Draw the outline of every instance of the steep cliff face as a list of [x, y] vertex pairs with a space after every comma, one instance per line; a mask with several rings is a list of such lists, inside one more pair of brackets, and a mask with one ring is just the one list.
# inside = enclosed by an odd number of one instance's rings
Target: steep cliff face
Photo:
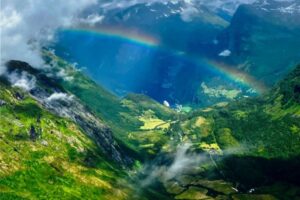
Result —
[[300, 44], [299, 35], [300, 31], [299, 16], [299, 2], [295, 1], [276, 1], [271, 0], [267, 1], [259, 1], [251, 5], [241, 5], [232, 18], [230, 26], [224, 30], [224, 32], [218, 36], [219, 46], [218, 44], [219, 51], [226, 49], [231, 50], [231, 56], [220, 58], [222, 61], [236, 65], [241, 69], [251, 74], [269, 85], [272, 85], [283, 78], [285, 77], [300, 60], [300, 55], [298, 50], [297, 50]]

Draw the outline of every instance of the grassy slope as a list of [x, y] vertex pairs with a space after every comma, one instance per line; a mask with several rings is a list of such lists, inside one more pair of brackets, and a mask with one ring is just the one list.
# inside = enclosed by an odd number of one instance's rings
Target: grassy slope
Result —
[[299, 156], [300, 152], [300, 72], [300, 66], [299, 66], [291, 73], [269, 93], [261, 97], [241, 100], [236, 102], [220, 104], [200, 110], [196, 110], [184, 116], [176, 125], [177, 131], [183, 132], [183, 140], [187, 140], [191, 141], [196, 145], [205, 143], [218, 145], [221, 149], [225, 150], [229, 148], [238, 148], [241, 154], [256, 156], [260, 156], [266, 158], [290, 158], [295, 156]]
[[[141, 95], [130, 95], [121, 102], [123, 108], [129, 109], [129, 111], [121, 112], [124, 119], [138, 120], [144, 122], [143, 126], [138, 125], [132, 129], [123, 129], [123, 134], [128, 137], [123, 137], [128, 143], [140, 153], [144, 151], [148, 154], [155, 155], [162, 150], [168, 152], [172, 147], [169, 146], [171, 137], [176, 142], [187, 140], [192, 141], [195, 149], [206, 152], [228, 153], [232, 153], [238, 157], [227, 158], [220, 165], [224, 165], [224, 172], [232, 182], [239, 182], [246, 185], [244, 189], [253, 186], [261, 187], [256, 194], [245, 196], [234, 195], [231, 197], [236, 199], [251, 198], [260, 198], [264, 199], [287, 198], [293, 199], [300, 193], [296, 186], [282, 184], [282, 181], [292, 182], [294, 183], [299, 175], [295, 170], [294, 166], [298, 166], [297, 158], [300, 151], [300, 129], [299, 82], [300, 76], [298, 67], [294, 72], [275, 89], [271, 92], [272, 96], [268, 95], [262, 98], [246, 100], [239, 102], [214, 106], [211, 110], [207, 109], [195, 112], [189, 115], [180, 117], [176, 115], [172, 118], [172, 112], [168, 111], [164, 111], [164, 107]], [[171, 127], [166, 130], [160, 129], [153, 129], [153, 123], [161, 123], [160, 119], [164, 121]], [[276, 177], [277, 170], [282, 170], [282, 176]], [[178, 137], [178, 133], [184, 133], [182, 137]], [[141, 130], [151, 126], [150, 130]], [[116, 125], [122, 128], [122, 124], [111, 124]], [[262, 186], [261, 185], [267, 180], [267, 184]], [[290, 191], [283, 189], [289, 187]], [[253, 173], [252, 177], [247, 173]], [[258, 180], [259, 185], [255, 185]]]
[[[227, 48], [231, 49], [233, 54], [235, 54], [232, 61], [240, 65], [241, 68], [250, 73], [268, 85], [272, 86], [289, 72], [290, 72], [300, 59], [298, 48], [300, 44], [299, 35], [299, 25], [294, 28], [293, 21], [297, 22], [296, 20], [292, 20], [293, 15], [285, 16], [278, 16], [274, 13], [272, 14], [256, 8], [250, 5], [241, 5], [232, 20], [231, 24], [225, 32], [228, 36], [219, 40], [219, 41], [227, 43]], [[288, 22], [284, 20], [289, 19]]]
[[[77, 125], [68, 120], [53, 115], [42, 108], [37, 102], [21, 91], [10, 87], [0, 82], [0, 99], [6, 101], [5, 105], [0, 106], [0, 199], [80, 199], [84, 198], [93, 199], [128, 199], [130, 188], [123, 183], [121, 178], [126, 176], [120, 169], [106, 160], [101, 154], [92, 140], [87, 137], [80, 129]], [[29, 131], [33, 125], [37, 136], [37, 138], [30, 137]], [[18, 100], [17, 96], [24, 96], [24, 99]]]
[[[176, 118], [176, 112], [143, 95], [129, 94], [126, 98], [120, 99], [106, 91], [81, 72], [74, 69], [67, 63], [60, 59], [49, 54], [47, 54], [48, 58], [56, 61], [58, 65], [57, 71], [63, 69], [66, 74], [73, 77], [73, 80], [62, 80], [61, 84], [66, 90], [75, 95], [97, 116], [104, 121], [112, 130], [117, 140], [122, 144], [123, 144], [141, 158], [153, 155], [159, 152], [162, 147], [167, 141], [169, 138], [166, 134], [166, 130], [165, 128], [168, 123]], [[149, 122], [151, 124], [149, 129]], [[153, 120], [148, 120], [150, 118]]]
[[[174, 138], [173, 143], [188, 140], [193, 142], [193, 147], [197, 150], [208, 152], [212, 151], [222, 155], [224, 153], [233, 153], [238, 156], [230, 160], [228, 166], [224, 165], [224, 171], [230, 166], [229, 173], [234, 172], [236, 176], [230, 177], [231, 181], [246, 182], [251, 186], [251, 181], [264, 181], [263, 177], [259, 180], [261, 174], [268, 173], [269, 169], [277, 169], [271, 166], [277, 164], [284, 165], [290, 165], [294, 157], [299, 156], [300, 149], [299, 142], [300, 138], [299, 129], [299, 109], [299, 68], [284, 81], [269, 95], [263, 98], [245, 100], [240, 102], [215, 106], [186, 115], [179, 116], [174, 112], [154, 101], [142, 95], [131, 94], [120, 100], [104, 90], [80, 72], [77, 71], [64, 62], [55, 57], [67, 75], [73, 76], [73, 81], [68, 80], [61, 82], [64, 88], [75, 95], [93, 112], [110, 126], [118, 139], [140, 156], [155, 156], [159, 151], [167, 152], [171, 149], [169, 141]], [[262, 195], [271, 193], [281, 197], [286, 194], [283, 188], [288, 187], [280, 185], [268, 187], [257, 193]], [[294, 198], [297, 192], [293, 190], [290, 199]], [[234, 199], [243, 199], [243, 196], [234, 195]], [[259, 169], [255, 168], [259, 162], [263, 164]], [[251, 176], [247, 175], [252, 172], [257, 174]], [[248, 176], [254, 180], [245, 180]], [[289, 166], [285, 169], [294, 169]], [[284, 175], [289, 172], [283, 171]], [[274, 159], [284, 159], [274, 161]], [[250, 167], [255, 167], [250, 171]], [[299, 174], [295, 174], [296, 179]], [[289, 174], [293, 176], [294, 172]]]
[[261, 156], [267, 158], [290, 158], [294, 156], [298, 156], [300, 152], [300, 104], [299, 97], [300, 75], [300, 66], [295, 70], [273, 90], [269, 94], [262, 98], [246, 100], [230, 104], [222, 108], [215, 109], [208, 113], [201, 112], [195, 115], [203, 115], [208, 117], [211, 122], [212, 132], [215, 138], [219, 142], [223, 149], [227, 146], [232, 147], [233, 143], [237, 142], [242, 146], [247, 147], [247, 154], [251, 154], [257, 156]]
[[[223, 196], [224, 199], [297, 199], [300, 194], [299, 183], [300, 174], [297, 169], [300, 165], [299, 159], [300, 153], [300, 65], [292, 73], [268, 94], [263, 97], [225, 104], [221, 104], [193, 112], [183, 117], [178, 123], [171, 125], [175, 132], [182, 132], [182, 141], [191, 141], [195, 150], [209, 153], [214, 156], [217, 165], [217, 169], [221, 171], [221, 177], [215, 177], [205, 184], [206, 188], [212, 183], [214, 190], [220, 186], [214, 183], [220, 179], [226, 180], [227, 184], [233, 183], [238, 186], [239, 191], [247, 193], [250, 188], [255, 188], [254, 194], [247, 194], [239, 195], [234, 193], [228, 196]], [[194, 172], [188, 172], [185, 179], [186, 185], [195, 184], [194, 176]], [[202, 178], [208, 176], [199, 171], [196, 181], [201, 185]], [[194, 195], [195, 191], [187, 189], [184, 195]], [[180, 181], [180, 177], [176, 177], [174, 184]], [[202, 195], [207, 193], [198, 191], [197, 195]], [[209, 166], [208, 172], [215, 167]], [[222, 188], [222, 192], [227, 191]], [[180, 199], [181, 195], [176, 196]]]

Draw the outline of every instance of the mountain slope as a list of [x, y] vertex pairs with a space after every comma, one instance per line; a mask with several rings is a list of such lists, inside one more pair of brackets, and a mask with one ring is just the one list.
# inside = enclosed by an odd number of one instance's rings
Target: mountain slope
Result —
[[[203, 98], [211, 99], [207, 96], [196, 99], [198, 91], [202, 82], [215, 78], [225, 82], [227, 88], [239, 90], [239, 86], [224, 77], [224, 74], [219, 74], [201, 61], [197, 62], [197, 58], [206, 55], [216, 55], [214, 40], [229, 23], [202, 4], [191, 4], [185, 1], [168, 2], [134, 3], [119, 7], [106, 3], [114, 8], [109, 9], [99, 7], [88, 9], [83, 17], [96, 16], [103, 16], [102, 20], [94, 24], [81, 24], [71, 30], [60, 30], [57, 35], [58, 41], [52, 46], [58, 56], [70, 62], [77, 62], [80, 66], [84, 66], [86, 71], [96, 82], [117, 95], [123, 96], [129, 93], [142, 93], [160, 102], [167, 100], [172, 105], [177, 104], [192, 103], [205, 105], [206, 101], [197, 100]], [[186, 87], [191, 88], [186, 91]], [[187, 81], [186, 76], [190, 77]]]
[[112, 162], [99, 147], [96, 140], [89, 137], [81, 127], [70, 119], [64, 117], [60, 117], [54, 113], [49, 111], [46, 107], [36, 100], [23, 90], [9, 86], [6, 81], [0, 80], [0, 102], [1, 100], [0, 112], [0, 199], [83, 199], [88, 193], [89, 199], [128, 199], [131, 190], [129, 186], [122, 183], [122, 177], [126, 176], [117, 165]]
[[[1, 126], [1, 141], [4, 145], [0, 152], [1, 157], [1, 176], [0, 187], [4, 189], [0, 194], [2, 198], [37, 199], [59, 198], [68, 199], [72, 198], [81, 199], [85, 194], [90, 199], [127, 199], [168, 198], [163, 196], [164, 190], [154, 191], [151, 187], [143, 190], [143, 197], [139, 196], [136, 190], [131, 176], [140, 166], [140, 161], [155, 155], [163, 144], [156, 143], [157, 151], [150, 144], [151, 140], [145, 140], [138, 135], [134, 138], [128, 138], [130, 131], [136, 131], [142, 134], [152, 134], [154, 142], [163, 138], [166, 142], [165, 130], [153, 127], [161, 124], [164, 120], [171, 119], [174, 112], [145, 96], [132, 94], [122, 100], [117, 98], [104, 90], [80, 72], [60, 60], [53, 60], [52, 64], [57, 61], [57, 65], [47, 69], [35, 69], [26, 63], [19, 61], [11, 61], [7, 63], [7, 73], [1, 77], [1, 89], [0, 106], [1, 116], [0, 120]], [[146, 115], [153, 120], [149, 127]], [[13, 151], [16, 161], [9, 156]], [[38, 190], [41, 185], [46, 189]], [[129, 120], [137, 124], [128, 124]], [[39, 165], [45, 168], [36, 169]], [[23, 183], [31, 181], [28, 185]], [[135, 161], [133, 157], [140, 159]], [[14, 184], [19, 180], [20, 184]], [[159, 131], [160, 135], [156, 135]]]
[[15, 85], [23, 87], [31, 83], [34, 85], [30, 88], [25, 88], [30, 94], [34, 98], [48, 110], [59, 116], [68, 118], [79, 125], [87, 135], [94, 139], [103, 152], [111, 156], [117, 162], [124, 165], [130, 164], [130, 161], [125, 154], [122, 154], [121, 150], [113, 139], [111, 130], [102, 122], [93, 115], [86, 107], [82, 105], [80, 101], [66, 91], [55, 78], [50, 78], [44, 73], [31, 67], [26, 63], [18, 61], [11, 61], [7, 63], [7, 71], [6, 75], [9, 81]]
[[[194, 188], [190, 188], [191, 184], [206, 190], [202, 191], [197, 190], [196, 194], [202, 194], [208, 198], [216, 195], [223, 199], [230, 198], [241, 199], [245, 198], [280, 199], [294, 199], [299, 194], [298, 179], [299, 175], [295, 169], [299, 164], [298, 159], [300, 147], [299, 142], [299, 114], [300, 110], [298, 98], [299, 76], [299, 66], [266, 96], [234, 102], [229, 104], [219, 104], [215, 106], [187, 114], [176, 114], [164, 107], [141, 95], [130, 95], [120, 102], [128, 111], [123, 110], [120, 116], [119, 122], [125, 119], [136, 120], [143, 123], [134, 125], [129, 129], [116, 121], [112, 123], [112, 127], [117, 126], [116, 130], [120, 130], [121, 138], [126, 144], [137, 151], [139, 155], [150, 155], [150, 172], [146, 161], [143, 165], [146, 171], [141, 173], [147, 177], [158, 170], [160, 175], [156, 177], [164, 186], [167, 191], [176, 198], [185, 198], [185, 195], [195, 194]], [[170, 163], [176, 163], [176, 154], [178, 146], [187, 142], [192, 143], [189, 149], [184, 155], [186, 159], [177, 161], [183, 163], [183, 170], [175, 173], [173, 180], [166, 179], [164, 167], [168, 171]], [[249, 177], [247, 171], [250, 171], [254, 175]], [[292, 191], [284, 191], [287, 186]], [[255, 188], [255, 192], [249, 193], [252, 188]], [[279, 171], [283, 172], [280, 176], [276, 175]], [[198, 163], [197, 159], [201, 159], [201, 163]], [[192, 163], [189, 159], [196, 160]], [[97, 107], [91, 106], [92, 110]], [[162, 124], [162, 127], [155, 127]]]
[[[185, 178], [185, 185], [200, 185], [200, 187], [206, 187], [220, 179], [225, 180], [225, 182], [233, 184], [238, 192], [245, 195], [238, 195], [231, 191], [231, 198], [236, 199], [297, 199], [300, 193], [299, 173], [297, 169], [300, 165], [299, 161], [300, 151], [300, 107], [299, 96], [300, 74], [299, 75], [300, 65], [282, 81], [267, 95], [254, 99], [248, 99], [223, 105], [219, 105], [194, 112], [182, 119], [176, 131], [182, 133], [183, 141], [192, 141], [192, 149], [207, 152], [215, 162], [203, 160], [201, 164], [206, 170], [191, 168], [184, 172]], [[175, 181], [171, 181], [172, 185], [180, 183], [182, 175], [175, 175]], [[208, 182], [203, 181], [206, 177], [210, 177]], [[195, 173], [200, 177], [195, 179]], [[215, 189], [220, 187], [215, 185]], [[223, 194], [226, 191], [221, 190]], [[215, 169], [217, 173], [212, 170]], [[170, 187], [168, 183], [167, 188]]]
[[278, 81], [284, 78], [300, 60], [300, 55], [298, 49], [300, 45], [299, 35], [300, 31], [299, 16], [299, 2], [295, 1], [283, 1], [269, 0], [267, 1], [259, 1], [251, 5], [241, 5], [236, 12], [231, 21], [230, 25], [223, 33], [218, 36], [219, 45], [218, 47], [220, 52], [228, 48], [231, 52], [231, 55], [227, 57], [218, 59], [237, 66], [270, 86], [274, 85]]
[[[58, 81], [63, 88], [75, 96], [98, 117], [104, 121], [111, 129], [116, 139], [119, 140], [119, 144], [129, 147], [133, 152], [126, 152], [140, 158], [138, 159], [146, 159], [148, 154], [147, 152], [149, 141], [140, 142], [144, 139], [137, 135], [142, 132], [152, 135], [155, 141], [160, 138], [156, 133], [157, 133], [163, 138], [168, 139], [164, 136], [166, 131], [159, 127], [155, 130], [152, 131], [140, 128], [147, 124], [147, 119], [150, 117], [154, 119], [153, 124], [159, 125], [161, 123], [169, 123], [166, 121], [174, 120], [176, 117], [176, 112], [169, 108], [160, 104], [146, 96], [142, 95], [129, 94], [122, 99], [115, 97], [82, 73], [74, 69], [71, 65], [60, 59], [50, 54], [47, 54], [49, 60], [53, 60], [50, 62], [56, 62], [57, 65], [53, 66], [58, 72], [63, 71], [66, 77], [73, 77], [73, 81], [60, 77]], [[136, 133], [137, 136], [130, 138], [129, 133]], [[162, 146], [157, 144], [159, 149]], [[57, 76], [57, 73], [52, 74]]]
[[0, 109], [1, 137], [0, 158], [1, 164], [0, 195], [4, 198], [24, 199], [71, 198], [80, 199], [87, 195], [92, 199], [234, 199], [297, 199], [300, 193], [299, 184], [300, 124], [299, 120], [300, 112], [299, 92], [300, 84], [300, 65], [268, 94], [261, 97], [245, 99], [227, 104], [220, 104], [188, 113], [178, 113], [143, 95], [131, 94], [120, 100], [104, 90], [79, 71], [60, 59], [46, 52], [45, 57], [53, 67], [43, 70], [37, 70], [20, 61], [10, 61], [5, 79], [1, 77]]

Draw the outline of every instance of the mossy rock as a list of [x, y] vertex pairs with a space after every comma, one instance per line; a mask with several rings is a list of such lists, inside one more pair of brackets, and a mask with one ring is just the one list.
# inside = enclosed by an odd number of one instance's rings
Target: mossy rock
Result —
[[179, 194], [185, 190], [185, 188], [181, 186], [180, 185], [178, 182], [174, 181], [168, 181], [164, 183], [164, 187], [165, 187], [167, 192], [173, 194]]
[[204, 199], [207, 200], [214, 199], [207, 196], [207, 193], [209, 191], [203, 188], [200, 188], [192, 186], [190, 187], [189, 188], [189, 189], [182, 193], [176, 196], [175, 195], [175, 199], [184, 199], [186, 200], [191, 199], [196, 200], [200, 200]]

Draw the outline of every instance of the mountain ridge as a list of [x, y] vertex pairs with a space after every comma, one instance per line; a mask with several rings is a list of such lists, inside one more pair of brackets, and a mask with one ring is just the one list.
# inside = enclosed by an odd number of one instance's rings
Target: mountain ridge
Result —
[[[286, 194], [291, 200], [300, 193], [297, 188], [299, 173], [287, 173], [299, 165], [296, 160], [299, 153], [300, 126], [299, 122], [300, 110], [299, 105], [300, 65], [265, 96], [241, 100], [227, 104], [220, 104], [188, 113], [177, 113], [143, 95], [131, 94], [123, 99], [116, 100], [109, 105], [119, 107], [121, 116], [109, 122], [110, 116], [118, 116], [117, 110], [108, 115], [101, 115], [101, 122], [107, 125], [113, 130], [112, 135], [121, 146], [115, 146], [118, 151], [131, 157], [131, 170], [136, 171], [137, 176], [122, 174], [123, 179], [129, 176], [128, 187], [122, 189], [123, 198], [128, 200], [128, 194], [138, 199], [144, 195], [145, 199], [164, 195], [160, 198], [183, 198], [187, 195], [202, 195], [208, 198], [215, 198], [214, 194], [223, 199], [232, 198], [236, 199], [251, 198], [282, 199]], [[87, 93], [83, 96], [72, 89], [71, 85], [80, 83], [77, 89], [95, 84], [65, 63], [56, 58], [52, 58], [61, 64], [51, 70], [64, 69], [66, 78], [72, 74], [74, 81], [58, 81], [54, 78], [56, 84], [61, 85], [65, 93], [75, 95], [72, 101], [78, 101], [88, 107], [83, 111], [80, 106], [78, 112], [85, 112], [84, 116], [91, 114], [99, 120], [100, 114], [105, 112], [105, 101], [110, 101], [110, 98], [98, 100], [99, 103], [104, 103], [104, 107], [99, 110], [95, 110], [99, 104], [95, 101], [90, 106], [83, 97], [88, 97], [92, 94]], [[33, 92], [41, 87], [47, 88], [47, 95], [41, 96], [49, 98], [55, 89], [56, 93], [62, 92], [51, 84], [46, 85], [40, 82], [37, 77], [36, 88], [30, 92], [33, 97], [40, 101], [40, 105], [49, 110], [60, 109], [54, 113], [64, 110], [69, 103], [64, 99], [49, 107], [48, 103], [40, 100], [40, 92]], [[187, 160], [190, 164], [185, 165], [181, 172], [176, 172], [173, 179], [169, 181], [168, 169], [173, 166], [176, 162], [178, 152], [186, 142], [191, 143], [184, 155]], [[32, 128], [29, 122], [27, 136], [16, 136], [14, 137], [36, 138], [29, 143], [41, 143], [40, 151], [52, 142], [48, 137], [47, 129], [42, 131], [45, 139], [40, 139], [39, 126]], [[93, 158], [106, 159], [107, 155], [122, 165], [117, 156], [105, 153], [106, 141], [100, 138], [98, 145], [100, 154], [94, 153], [85, 161], [90, 165], [95, 165]], [[139, 177], [147, 176], [149, 168], [155, 173], [161, 174], [150, 179], [156, 180], [145, 188], [138, 187], [134, 184], [144, 184], [145, 179]], [[11, 101], [7, 99], [6, 92], [14, 89], [7, 89], [1, 90], [1, 113]], [[288, 192], [278, 193], [286, 187], [282, 181], [287, 181], [296, 193]], [[89, 127], [85, 128], [81, 121], [76, 120], [71, 120], [81, 127], [84, 132], [89, 133]], [[25, 69], [38, 77], [40, 72], [30, 68], [24, 63]], [[136, 121], [136, 123], [129, 126], [119, 120], [123, 119]], [[8, 71], [22, 70], [21, 63], [14, 61], [17, 67]], [[19, 98], [21, 103], [25, 101], [22, 92], [13, 98]], [[242, 169], [257, 173], [250, 178]], [[74, 109], [71, 113], [77, 112], [78, 104], [73, 102]], [[97, 143], [97, 135], [87, 134]], [[253, 194], [246, 192], [253, 187], [256, 188]], [[15, 139], [4, 139], [12, 145]], [[281, 176], [276, 176], [277, 170], [284, 172]], [[161, 184], [161, 190], [153, 188], [157, 184]], [[275, 164], [279, 166], [270, 171], [270, 167]], [[80, 159], [76, 153], [72, 158], [76, 160]], [[5, 130], [5, 138], [9, 136], [9, 131]], [[11, 87], [4, 85], [3, 79], [0, 87]], [[273, 191], [275, 187], [280, 187], [279, 191]], [[16, 109], [17, 113], [27, 111]], [[5, 123], [5, 119], [1, 118], [0, 123]], [[39, 120], [44, 121], [44, 113]], [[96, 86], [90, 91], [97, 91]], [[196, 161], [201, 158], [201, 165]], [[16, 126], [13, 119], [11, 125]], [[86, 123], [94, 123], [88, 119]], [[256, 185], [257, 180], [263, 181]], [[61, 170], [59, 165], [53, 165]], [[115, 169], [120, 172], [125, 169]], [[77, 179], [83, 175], [76, 175]], [[193, 158], [195, 162], [188, 161]], [[81, 85], [85, 81], [87, 85]], [[2, 155], [8, 155], [2, 151]], [[119, 175], [113, 175], [118, 179]], [[231, 188], [237, 188], [238, 192]], [[103, 137], [112, 138], [107, 135]], [[0, 184], [7, 184], [0, 181]], [[112, 142], [114, 146], [117, 142]], [[108, 130], [99, 128], [103, 131]], [[102, 157], [103, 152], [106, 156]]]

